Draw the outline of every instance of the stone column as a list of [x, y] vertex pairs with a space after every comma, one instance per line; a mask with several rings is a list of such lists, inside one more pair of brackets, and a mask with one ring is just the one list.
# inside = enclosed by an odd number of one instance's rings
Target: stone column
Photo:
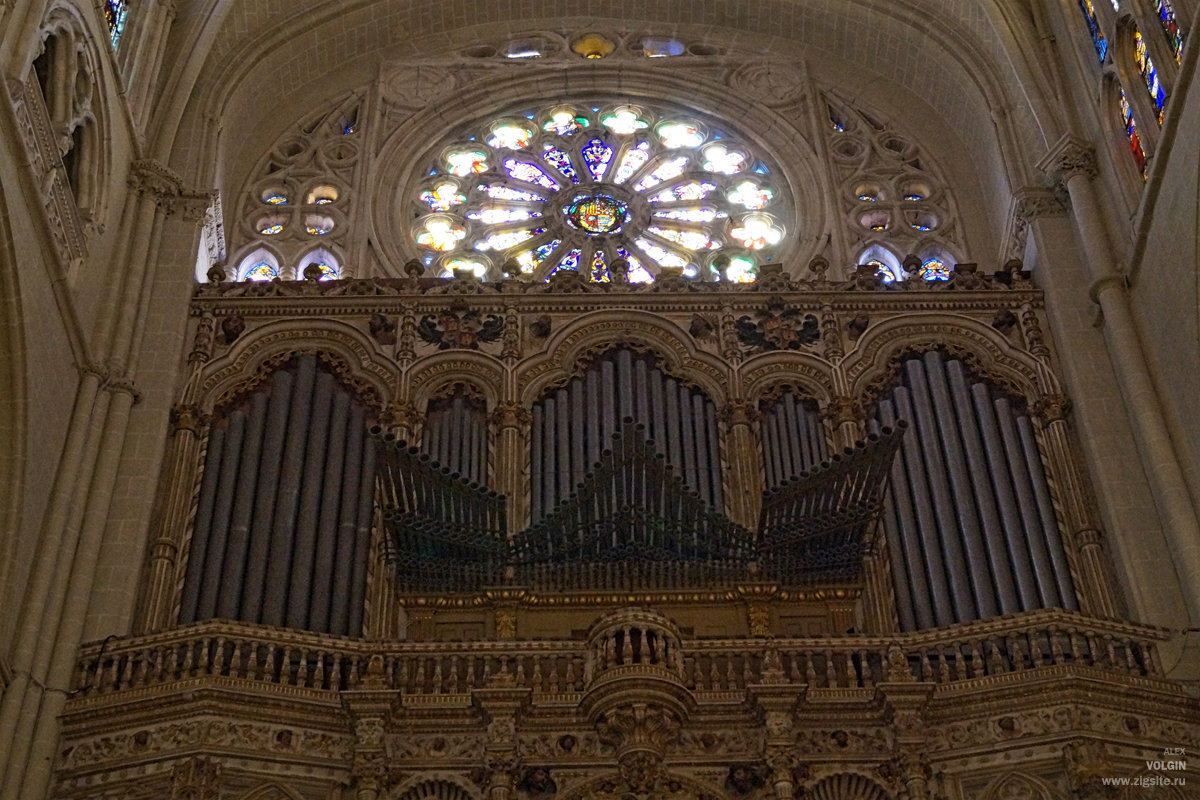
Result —
[[1067, 418], [1070, 407], [1069, 398], [1058, 394], [1043, 396], [1033, 407], [1034, 418], [1038, 422], [1054, 496], [1060, 508], [1065, 528], [1066, 550], [1080, 605], [1080, 611], [1097, 617], [1111, 619], [1119, 616], [1122, 606], [1109, 573], [1107, 558], [1103, 550], [1100, 529], [1071, 442]]
[[507, 528], [510, 535], [523, 527], [527, 512], [526, 469], [525, 449], [531, 418], [529, 411], [514, 401], [502, 403], [491, 415], [492, 460], [494, 483], [491, 489], [507, 497]]
[[863, 438], [863, 432], [865, 425], [865, 417], [861, 404], [854, 398], [847, 396], [836, 396], [826, 408], [824, 416], [832, 422], [834, 433], [832, 451], [836, 452], [841, 449], [854, 446], [855, 442]]
[[1062, 180], [1070, 197], [1072, 213], [1085, 255], [1091, 283], [1089, 294], [1103, 314], [1105, 340], [1154, 500], [1164, 523], [1164, 531], [1174, 556], [1174, 565], [1192, 623], [1200, 620], [1200, 523], [1170, 437], [1156, 391], [1149, 372], [1132, 313], [1126, 277], [1117, 270], [1092, 180], [1097, 173], [1091, 145], [1067, 134], [1037, 166]]
[[357, 689], [341, 692], [341, 697], [352, 723], [355, 735], [352, 772], [353, 778], [354, 800], [379, 800], [387, 788], [387, 766], [386, 735], [395, 693], [389, 688], [383, 657], [377, 654], [370, 658], [364, 678]]
[[751, 530], [757, 527], [763, 489], [762, 480], [761, 446], [752, 426], [758, 414], [746, 400], [732, 400], [721, 410], [720, 417], [725, 427], [725, 466], [724, 475], [729, 476], [725, 487], [726, 512], [730, 520]]
[[[77, 454], [83, 469], [67, 468], [74, 480], [69, 486], [56, 480], [56, 496], [51, 498], [47, 522], [63, 526], [47, 533], [59, 545], [39, 552], [34, 578], [37, 588], [28, 601], [17, 634], [18, 647], [14, 649], [14, 670], [22, 678], [9, 687], [0, 706], [0, 752], [9, 753], [0, 793], [2, 800], [44, 796], [50, 781], [59, 728], [58, 717], [65, 703], [86, 616], [131, 410], [137, 398], [132, 371], [152, 283], [148, 262], [172, 199], [182, 195], [180, 178], [158, 162], [136, 161], [128, 181], [131, 189], [121, 223], [121, 245], [113, 263], [123, 264], [109, 290], [96, 330], [97, 378], [81, 380], [73, 421], [82, 409], [83, 441]], [[68, 432], [68, 446], [73, 446], [74, 432]], [[64, 460], [71, 460], [72, 453], [64, 450]]]
[[196, 508], [196, 494], [210, 419], [201, 411], [193, 390], [202, 369], [211, 356], [215, 324], [213, 316], [206, 312], [200, 319], [195, 333], [193, 348], [188, 358], [191, 375], [182, 400], [171, 411], [170, 454], [164, 467], [170, 482], [165, 491], [166, 497], [151, 550], [147, 584], [144, 597], [142, 617], [134, 626], [140, 634], [163, 629], [176, 621], [177, 610], [175, 606], [180, 579], [181, 553], [185, 547]]

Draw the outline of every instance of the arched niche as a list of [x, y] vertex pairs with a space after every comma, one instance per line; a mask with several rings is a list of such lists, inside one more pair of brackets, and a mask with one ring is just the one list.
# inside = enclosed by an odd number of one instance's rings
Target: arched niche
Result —
[[686, 332], [675, 323], [653, 314], [631, 310], [593, 312], [582, 315], [553, 333], [545, 345], [545, 353], [522, 364], [516, 377], [523, 406], [528, 407], [549, 387], [566, 381], [575, 374], [577, 361], [589, 352], [599, 352], [620, 344], [651, 350], [663, 360], [664, 369], [678, 379], [696, 385], [721, 409], [728, 401], [729, 367], [722, 359], [697, 349]]
[[904, 354], [943, 348], [960, 357], [982, 377], [986, 377], [1031, 404], [1044, 395], [1060, 392], [1057, 381], [1033, 355], [1017, 348], [1002, 334], [992, 327], [965, 315], [918, 313], [888, 318], [869, 327], [840, 365], [848, 384], [851, 397], [868, 399], [891, 380]]
[[343, 322], [328, 319], [306, 321], [302, 325], [286, 320], [271, 322], [247, 332], [237, 339], [228, 352], [208, 363], [198, 383], [201, 404], [208, 411], [258, 384], [272, 368], [302, 353], [315, 353], [330, 364], [340, 379], [355, 390], [360, 398], [379, 415], [394, 402], [395, 387], [399, 385], [399, 372], [394, 362], [379, 351], [375, 342], [357, 328]]

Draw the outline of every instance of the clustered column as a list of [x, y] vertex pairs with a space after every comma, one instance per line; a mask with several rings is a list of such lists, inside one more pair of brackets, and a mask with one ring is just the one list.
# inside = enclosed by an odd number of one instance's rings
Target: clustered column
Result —
[[1092, 282], [1089, 293], [1103, 313], [1105, 340], [1135, 434], [1135, 439], [1164, 528], [1192, 621], [1200, 620], [1200, 521], [1193, 506], [1146, 363], [1145, 353], [1134, 321], [1126, 278], [1115, 265], [1092, 179], [1097, 174], [1093, 149], [1089, 144], [1069, 134], [1064, 136], [1038, 166], [1064, 181]]

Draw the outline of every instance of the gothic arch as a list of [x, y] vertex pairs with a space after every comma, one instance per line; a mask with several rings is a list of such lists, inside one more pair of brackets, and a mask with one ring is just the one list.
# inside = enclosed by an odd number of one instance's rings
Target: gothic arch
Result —
[[972, 368], [1031, 404], [1043, 395], [1061, 392], [1056, 381], [1043, 364], [1027, 352], [1017, 349], [1000, 333], [992, 327], [963, 315], [950, 314], [917, 313], [889, 318], [869, 328], [840, 366], [852, 397], [869, 400], [890, 381], [905, 353], [939, 348], [946, 349], [965, 360]]
[[481, 800], [482, 796], [472, 784], [456, 774], [448, 773], [433, 775], [428, 774], [415, 776], [397, 785], [389, 795], [389, 800]]
[[891, 795], [880, 785], [871, 779], [857, 773], [838, 773], [821, 779], [808, 790], [807, 796], [813, 800], [891, 800]]
[[277, 783], [272, 782], [260, 786], [250, 790], [239, 798], [239, 800], [303, 800], [302, 796], [298, 793], [287, 788]]
[[1024, 773], [1009, 773], [996, 777], [989, 785], [982, 795], [982, 800], [1054, 800], [1055, 794], [1044, 782], [1037, 778]]
[[747, 401], [752, 403], [778, 385], [793, 385], [805, 391], [823, 407], [831, 402], [833, 389], [832, 368], [828, 362], [813, 354], [801, 352], [773, 351], [754, 356], [746, 360], [739, 369], [743, 394]]
[[[764, 104], [751, 102], [720, 84], [693, 73], [685, 77], [626, 63], [612, 66], [600, 64], [578, 83], [569, 72], [565, 81], [547, 81], [544, 68], [526, 76], [501, 70], [493, 77], [459, 88], [450, 107], [429, 101], [389, 135], [374, 166], [379, 178], [370, 189], [372, 209], [369, 235], [380, 247], [385, 263], [402, 264], [415, 254], [394, 217], [394, 209], [406, 207], [409, 199], [405, 193], [429, 171], [426, 159], [432, 141], [450, 144], [457, 129], [524, 103], [533, 105], [618, 96], [663, 103], [735, 128], [752, 148], [770, 154], [778, 166], [780, 182], [787, 186], [795, 204], [786, 223], [789, 228], [788, 244], [784, 245], [776, 259], [783, 263], [807, 264], [831, 227], [834, 210], [830, 199], [819, 193], [801, 191], [817, 181], [817, 153], [804, 132]], [[450, 93], [453, 82], [449, 83], [442, 93]]]
[[198, 382], [201, 406], [208, 412], [256, 385], [277, 365], [300, 353], [314, 353], [328, 361], [342, 380], [355, 389], [361, 398], [378, 413], [392, 402], [400, 378], [396, 366], [379, 352], [373, 341], [357, 328], [334, 320], [313, 320], [298, 328], [294, 321], [269, 322], [243, 335], [224, 356], [215, 359], [207, 365]]
[[624, 343], [651, 349], [663, 359], [665, 368], [676, 377], [700, 387], [720, 409], [728, 400], [729, 370], [724, 360], [697, 349], [686, 332], [676, 324], [649, 312], [627, 309], [593, 312], [581, 316], [555, 333], [546, 344], [544, 356], [530, 361], [516, 376], [522, 406], [529, 407], [549, 387], [567, 380], [574, 375], [577, 360], [588, 353]]
[[423, 411], [431, 398], [454, 383], [465, 383], [477, 389], [484, 397], [489, 411], [494, 410], [500, 402], [500, 391], [503, 384], [504, 368], [494, 357], [480, 352], [459, 350], [439, 352], [416, 361], [411, 370], [408, 379], [410, 402], [414, 409]]
[[107, 63], [106, 54], [99, 51], [100, 47], [109, 47], [105, 39], [99, 45], [91, 32], [94, 27], [73, 4], [59, 1], [50, 6], [40, 27], [39, 51], [32, 54], [29, 71], [35, 79], [36, 63], [48, 41], [54, 40], [53, 64], [48, 65], [53, 73], [42, 84], [45, 104], [78, 208], [91, 220], [104, 219], [110, 168], [110, 159], [106, 143], [110, 142], [108, 98], [110, 94], [98, 85], [105, 79], [100, 65]]

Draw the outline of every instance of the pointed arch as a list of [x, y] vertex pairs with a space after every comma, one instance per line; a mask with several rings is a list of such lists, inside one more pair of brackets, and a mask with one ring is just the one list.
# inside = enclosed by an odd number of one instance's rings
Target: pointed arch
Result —
[[[229, 277], [234, 281], [257, 280], [271, 280], [275, 278], [283, 278], [283, 272], [282, 259], [274, 248], [264, 244], [247, 249], [235, 260], [237, 265]], [[207, 280], [207, 276], [197, 276], [198, 280]]]
[[338, 376], [357, 391], [360, 398], [379, 414], [392, 403], [400, 378], [397, 366], [383, 354], [366, 334], [351, 325], [335, 320], [314, 320], [307, 327], [298, 330], [291, 321], [282, 320], [268, 323], [244, 334], [224, 356], [211, 360], [201, 377], [198, 386], [206, 412], [221, 405], [260, 383], [273, 367], [301, 353], [313, 353], [330, 362]]
[[400, 783], [390, 792], [388, 800], [482, 800], [482, 796], [474, 785], [455, 774], [441, 774], [431, 775], [427, 773], [423, 775], [418, 775]]
[[811, 800], [891, 800], [891, 796], [880, 784], [858, 773], [840, 773], [823, 778], [808, 790], [808, 795]]
[[1003, 334], [978, 320], [955, 314], [916, 313], [887, 319], [869, 328], [841, 364], [852, 396], [868, 401], [895, 375], [904, 353], [935, 349], [947, 349], [958, 355], [979, 374], [988, 378], [1031, 403], [1043, 395], [1062, 392], [1058, 382], [1032, 355], [1015, 347]]
[[345, 277], [343, 270], [342, 261], [335, 253], [337, 249], [333, 244], [329, 246], [316, 246], [309, 250], [300, 257], [295, 272], [295, 279], [304, 278], [306, 269], [311, 265], [315, 265], [322, 271], [319, 280], [334, 280]]
[[682, 380], [695, 384], [720, 408], [728, 401], [728, 388], [731, 377], [728, 366], [722, 359], [696, 348], [689, 334], [675, 323], [651, 313], [633, 310], [591, 312], [581, 316], [553, 334], [546, 343], [544, 356], [528, 361], [516, 375], [522, 405], [529, 406], [550, 386], [567, 381], [574, 375], [577, 361], [588, 353], [609, 349], [619, 344], [648, 348], [663, 359], [665, 369]]
[[859, 265], [876, 265], [876, 274], [886, 283], [891, 283], [897, 280], [901, 280], [906, 276], [899, 257], [892, 249], [881, 243], [877, 242], [870, 244], [861, 251], [855, 263]]
[[982, 795], [981, 800], [1052, 800], [1056, 795], [1045, 782], [1033, 776], [1023, 773], [1008, 773], [996, 777], [988, 786]]

